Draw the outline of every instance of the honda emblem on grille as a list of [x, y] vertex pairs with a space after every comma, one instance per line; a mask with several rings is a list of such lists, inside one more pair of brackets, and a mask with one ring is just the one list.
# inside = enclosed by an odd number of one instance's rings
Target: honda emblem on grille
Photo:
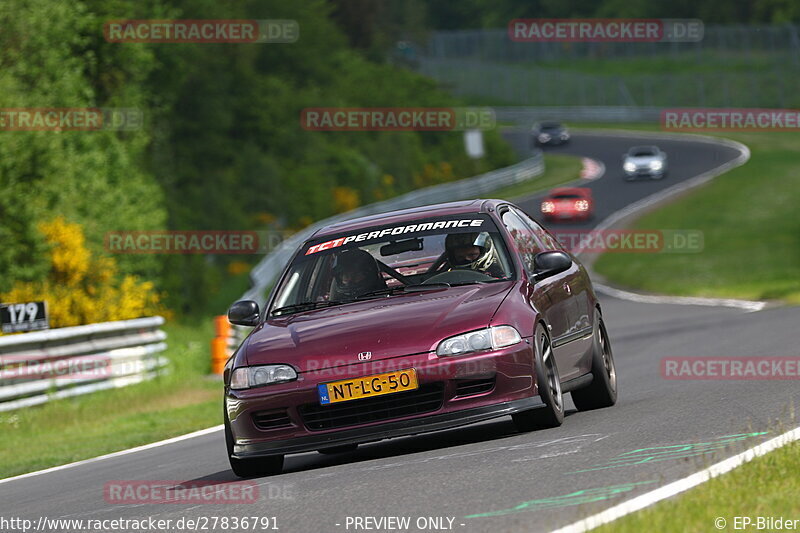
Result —
[[368, 351], [369, 352], [362, 352], [358, 354], [358, 359], [362, 361], [370, 360], [372, 356], [372, 352]]

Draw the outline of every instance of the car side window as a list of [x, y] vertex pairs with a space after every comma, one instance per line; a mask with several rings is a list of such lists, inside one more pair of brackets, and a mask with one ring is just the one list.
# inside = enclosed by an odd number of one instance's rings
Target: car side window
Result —
[[563, 247], [556, 238], [525, 213], [514, 208], [514, 212], [531, 228], [539, 243], [543, 251], [553, 250], [564, 251]]
[[529, 272], [533, 272], [534, 268], [534, 258], [538, 253], [542, 251], [542, 244], [537, 238], [533, 231], [517, 214], [508, 208], [502, 215], [502, 220], [509, 233], [514, 241], [515, 247], [520, 256], [525, 267]]

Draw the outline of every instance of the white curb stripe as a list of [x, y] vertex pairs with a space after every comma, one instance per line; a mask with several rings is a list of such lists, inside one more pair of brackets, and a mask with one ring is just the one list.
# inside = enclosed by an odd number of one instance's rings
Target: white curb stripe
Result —
[[612, 297], [619, 299], [641, 303], [708, 306], [717, 307], [721, 306], [741, 309], [750, 312], [761, 311], [767, 304], [766, 302], [731, 299], [724, 299], [712, 298], [671, 296], [649, 295], [631, 292], [618, 289], [595, 282], [592, 284], [597, 291]]
[[213, 433], [223, 429], [224, 425], [220, 425], [186, 434], [161, 441], [140, 446], [96, 457], [62, 465], [3, 479], [0, 479], [0, 484], [62, 470], [74, 467], [92, 463], [107, 459], [118, 457], [142, 451], [167, 445], [181, 441]]
[[605, 164], [601, 161], [592, 159], [590, 158], [584, 157], [581, 159], [582, 163], [582, 167], [580, 174], [581, 179], [589, 181], [598, 179], [605, 174]]
[[606, 510], [554, 531], [552, 533], [581, 533], [611, 522], [631, 513], [638, 511], [697, 486], [713, 478], [730, 471], [739, 466], [795, 441], [800, 440], [800, 426], [763, 443], [713, 465], [703, 470], [617, 505]]

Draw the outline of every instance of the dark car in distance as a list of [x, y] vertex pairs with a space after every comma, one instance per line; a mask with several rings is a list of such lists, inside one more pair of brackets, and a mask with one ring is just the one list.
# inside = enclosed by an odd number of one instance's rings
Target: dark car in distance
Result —
[[531, 147], [550, 145], [560, 145], [568, 142], [570, 138], [570, 134], [566, 126], [558, 122], [546, 121], [535, 123], [532, 127], [530, 132], [531, 140]]
[[280, 473], [286, 454], [314, 451], [332, 453], [353, 450], [361, 443], [440, 430], [510, 415], [519, 431], [559, 426], [564, 418], [564, 395], [569, 392], [579, 411], [612, 406], [617, 398], [616, 372], [610, 343], [599, 305], [585, 268], [543, 228], [515, 205], [499, 200], [471, 200], [403, 210], [346, 221], [321, 229], [299, 247], [262, 309], [252, 300], [236, 302], [227, 313], [231, 323], [255, 327], [224, 367], [224, 420], [227, 451], [233, 472], [242, 477]]

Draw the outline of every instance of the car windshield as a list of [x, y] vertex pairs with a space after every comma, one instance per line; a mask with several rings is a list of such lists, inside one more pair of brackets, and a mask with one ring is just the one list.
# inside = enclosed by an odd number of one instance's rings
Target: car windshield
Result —
[[567, 193], [563, 194], [557, 194], [552, 196], [552, 198], [557, 200], [570, 199], [577, 199], [582, 198], [580, 195], [571, 193]]
[[310, 241], [304, 244], [279, 286], [270, 312], [273, 316], [367, 299], [388, 297], [410, 291], [440, 290], [449, 286], [495, 282], [514, 278], [514, 268], [497, 227], [489, 216], [480, 214], [466, 214], [457, 216], [430, 218], [357, 230]]
[[640, 148], [631, 149], [629, 153], [632, 157], [641, 157], [652, 156], [656, 154], [656, 150], [654, 148], [642, 147]]
[[561, 126], [557, 123], [543, 123], [541, 126], [541, 130], [546, 131], [558, 130]]

